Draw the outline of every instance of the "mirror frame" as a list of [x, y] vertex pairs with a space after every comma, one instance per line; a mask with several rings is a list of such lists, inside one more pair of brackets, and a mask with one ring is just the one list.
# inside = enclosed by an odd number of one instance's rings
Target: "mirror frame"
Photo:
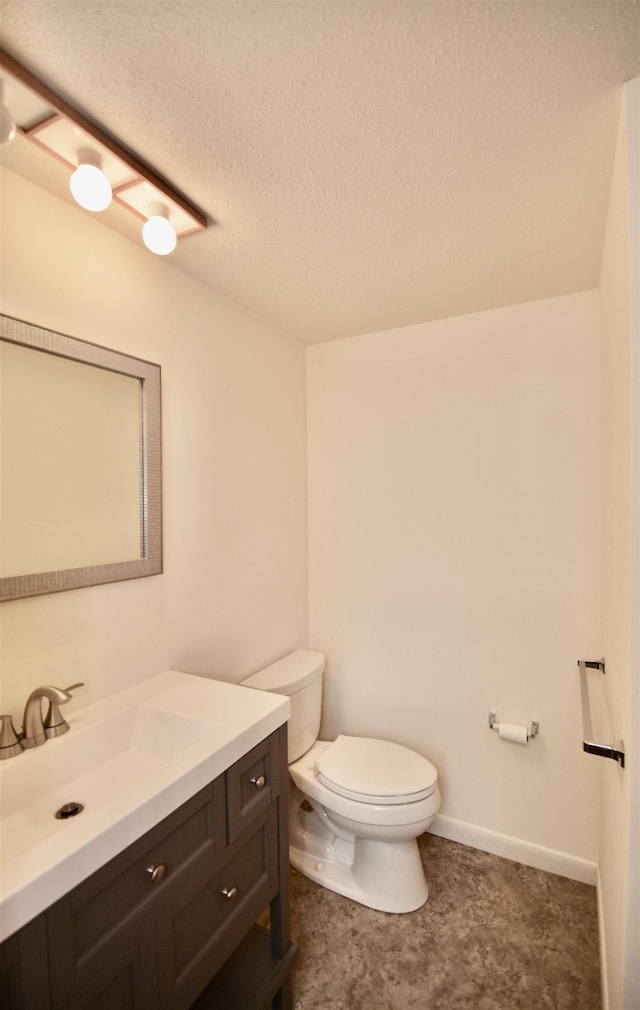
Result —
[[159, 365], [13, 318], [0, 313], [0, 339], [137, 378], [141, 386], [140, 431], [141, 449], [140, 504], [141, 557], [133, 560], [52, 571], [37, 572], [14, 576], [0, 577], [0, 602], [155, 575], [162, 573], [161, 409], [161, 369]]

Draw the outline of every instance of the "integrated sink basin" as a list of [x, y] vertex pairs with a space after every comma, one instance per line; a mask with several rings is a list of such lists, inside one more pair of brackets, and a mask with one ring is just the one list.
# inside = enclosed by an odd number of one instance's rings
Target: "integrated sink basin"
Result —
[[[289, 718], [289, 701], [284, 697], [169, 670], [83, 709], [65, 710], [69, 732], [0, 764], [0, 941], [19, 928], [182, 804]], [[56, 812], [68, 805], [73, 815], [75, 803], [81, 808], [75, 816], [56, 818]]]
[[120, 793], [123, 787], [178, 755], [206, 733], [212, 734], [219, 724], [213, 721], [179, 715], [148, 705], [136, 705], [100, 720], [87, 724], [69, 719], [74, 731], [27, 753], [35, 758], [3, 767], [2, 790], [0, 804], [3, 826], [12, 816], [21, 815], [24, 822], [12, 839], [19, 848], [45, 839], [51, 832], [50, 819], [60, 804], [79, 801], [85, 808], [97, 805]]

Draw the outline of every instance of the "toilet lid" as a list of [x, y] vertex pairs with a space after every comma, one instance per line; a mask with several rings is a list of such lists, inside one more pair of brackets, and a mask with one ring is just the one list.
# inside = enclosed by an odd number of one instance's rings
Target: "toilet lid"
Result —
[[415, 752], [398, 744], [377, 739], [353, 737], [340, 735], [315, 762], [314, 771], [319, 781], [337, 794], [364, 802], [383, 804], [396, 804], [414, 802], [427, 797], [435, 790], [437, 783], [437, 770], [428, 760]]

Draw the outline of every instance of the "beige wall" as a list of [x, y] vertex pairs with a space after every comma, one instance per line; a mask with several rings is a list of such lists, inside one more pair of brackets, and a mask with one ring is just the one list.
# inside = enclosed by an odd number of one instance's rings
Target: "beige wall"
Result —
[[[603, 650], [606, 660], [606, 698], [614, 741], [625, 740], [626, 769], [608, 760], [599, 768], [601, 789], [600, 856], [601, 945], [605, 961], [604, 1005], [612, 1009], [636, 1007], [639, 996], [637, 966], [633, 986], [624, 997], [626, 923], [631, 914], [636, 918], [640, 897], [630, 884], [638, 875], [630, 871], [630, 863], [638, 859], [639, 828], [631, 826], [631, 791], [637, 777], [633, 719], [633, 671], [637, 679], [638, 658], [633, 649], [634, 621], [637, 634], [637, 601], [633, 595], [633, 570], [634, 536], [638, 534], [637, 497], [634, 516], [632, 476], [638, 469], [638, 442], [633, 440], [632, 408], [635, 385], [635, 406], [637, 411], [637, 378], [632, 385], [632, 359], [633, 339], [638, 346], [637, 321], [635, 339], [632, 335], [630, 269], [630, 177], [638, 191], [637, 161], [633, 175], [629, 171], [629, 133], [635, 131], [636, 150], [638, 135], [636, 86], [635, 116], [627, 117], [624, 102], [622, 107], [600, 281], [602, 332], [602, 552]], [[634, 278], [636, 301], [638, 281], [637, 274]], [[636, 924], [636, 942], [640, 941]], [[638, 239], [635, 223], [636, 249]]]
[[[310, 643], [328, 656], [323, 732], [331, 737], [340, 731], [391, 737], [434, 759], [441, 775], [443, 806], [435, 831], [585, 879], [595, 880], [597, 787], [589, 757], [582, 753], [577, 658], [600, 648], [599, 415], [599, 323], [597, 291], [577, 294], [308, 348]], [[500, 740], [486, 722], [491, 708], [506, 722], [540, 721], [541, 735], [526, 748]]]
[[237, 680], [306, 641], [306, 462], [304, 350], [300, 344], [99, 223], [95, 218], [62, 202], [6, 170], [2, 178], [2, 312], [162, 364], [164, 531], [164, 575], [0, 605], [1, 636], [2, 712], [11, 711], [19, 723], [26, 695], [36, 684], [86, 682], [82, 703], [170, 667]]

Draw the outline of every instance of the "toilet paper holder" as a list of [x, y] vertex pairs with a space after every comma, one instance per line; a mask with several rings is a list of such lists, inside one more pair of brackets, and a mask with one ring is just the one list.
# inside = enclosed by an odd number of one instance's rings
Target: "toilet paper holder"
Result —
[[[527, 730], [527, 740], [528, 740], [538, 735], [539, 729], [539, 722], [533, 720]], [[500, 723], [496, 721], [497, 717], [496, 713], [490, 710], [488, 720], [490, 729], [494, 729], [499, 731]]]

